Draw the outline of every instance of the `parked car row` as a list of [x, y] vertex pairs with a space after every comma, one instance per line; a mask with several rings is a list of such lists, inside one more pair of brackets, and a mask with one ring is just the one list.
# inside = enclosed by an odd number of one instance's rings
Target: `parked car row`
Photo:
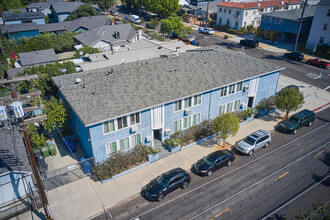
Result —
[[[179, 189], [186, 189], [191, 181], [190, 173], [181, 168], [176, 168], [162, 174], [153, 180], [142, 189], [142, 193], [151, 201], [157, 201], [159, 202], [163, 200], [165, 196]], [[210, 176], [215, 171], [224, 166], [230, 166], [235, 159], [235, 156], [233, 152], [229, 150], [218, 150], [206, 156], [199, 160], [192, 166], [196, 173], [197, 174], [203, 176]], [[251, 156], [257, 150], [268, 147], [272, 140], [270, 132], [266, 130], [262, 129], [249, 135], [237, 143], [236, 150], [244, 154]], [[298, 128], [305, 126], [311, 126], [315, 118], [315, 112], [305, 109], [293, 115], [288, 119], [280, 123], [281, 129], [286, 132], [296, 133]]]
[[[310, 59], [306, 60], [306, 62], [307, 64], [317, 66], [321, 68], [326, 68], [330, 67], [330, 63], [324, 61], [320, 58], [313, 58], [315, 59]], [[304, 55], [302, 53], [298, 52], [293, 52], [289, 53], [285, 53], [283, 56], [286, 58], [294, 59], [294, 60], [298, 61], [302, 61], [304, 59]]]

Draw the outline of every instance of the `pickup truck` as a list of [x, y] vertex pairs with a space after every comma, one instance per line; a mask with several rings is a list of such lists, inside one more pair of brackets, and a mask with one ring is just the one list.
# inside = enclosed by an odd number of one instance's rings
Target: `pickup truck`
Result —
[[309, 59], [305, 62], [307, 62], [307, 64], [318, 66], [322, 68], [325, 68], [330, 67], [330, 63], [323, 61], [321, 60], [323, 59], [317, 58], [315, 59]]

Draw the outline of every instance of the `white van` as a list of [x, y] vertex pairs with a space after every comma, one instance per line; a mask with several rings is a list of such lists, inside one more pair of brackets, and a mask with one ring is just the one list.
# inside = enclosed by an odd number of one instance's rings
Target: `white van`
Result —
[[136, 24], [141, 24], [141, 20], [139, 16], [135, 15], [130, 15], [129, 19], [128, 20]]

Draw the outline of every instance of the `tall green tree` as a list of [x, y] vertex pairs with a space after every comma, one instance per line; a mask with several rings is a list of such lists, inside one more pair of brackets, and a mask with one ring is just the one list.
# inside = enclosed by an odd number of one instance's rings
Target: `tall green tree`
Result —
[[236, 135], [236, 134], [239, 129], [239, 119], [235, 114], [230, 112], [231, 113], [226, 113], [219, 116], [214, 120], [213, 124], [212, 129], [214, 133], [218, 134], [219, 138], [223, 140], [223, 146], [225, 146], [225, 143], [229, 136], [233, 136]]
[[56, 126], [61, 127], [64, 125], [67, 119], [68, 111], [64, 106], [62, 100], [60, 99], [58, 100], [53, 97], [48, 101], [44, 100], [42, 102], [45, 106], [44, 112], [46, 113], [47, 117], [47, 118], [43, 123], [44, 126], [49, 132], [55, 129]]
[[180, 0], [145, 0], [144, 5], [146, 9], [147, 10], [152, 12], [162, 17], [167, 17], [173, 14], [180, 8], [179, 1]]
[[18, 9], [22, 7], [21, 1], [19, 0], [1, 0], [0, 3], [0, 13], [1, 15], [3, 11], [8, 11], [10, 9]]
[[303, 93], [298, 90], [300, 89], [292, 88], [285, 88], [276, 96], [275, 100], [275, 104], [278, 109], [285, 112], [286, 113], [285, 118], [287, 118], [290, 112], [295, 111], [302, 107], [302, 106], [304, 102], [304, 97]]
[[100, 14], [95, 8], [90, 5], [85, 5], [87, 4], [83, 5], [82, 5], [77, 9], [70, 15], [64, 20], [67, 21], [71, 21], [77, 19], [81, 17], [86, 17], [100, 15]]
[[329, 220], [330, 218], [330, 206], [327, 204], [320, 203], [316, 204], [312, 204], [313, 208], [311, 211], [305, 212], [301, 212], [297, 215], [295, 216], [296, 220], [306, 220], [304, 219], [313, 220], [321, 220], [319, 219]]
[[172, 32], [177, 35], [181, 33], [189, 33], [190, 29], [186, 28], [181, 21], [180, 17], [175, 16], [171, 16], [166, 19], [164, 19], [160, 20], [161, 24], [160, 32], [169, 34]]

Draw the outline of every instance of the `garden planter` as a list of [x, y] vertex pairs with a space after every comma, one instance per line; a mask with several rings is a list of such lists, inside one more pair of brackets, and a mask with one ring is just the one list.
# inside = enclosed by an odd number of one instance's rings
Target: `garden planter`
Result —
[[267, 109], [265, 109], [261, 111], [258, 111], [258, 116], [263, 116], [267, 114]]
[[148, 155], [148, 161], [151, 163], [157, 161], [159, 158], [159, 153], [154, 153], [156, 154], [152, 154]]
[[251, 117], [244, 117], [244, 118], [246, 121], [247, 122], [251, 121], [253, 118], [253, 116], [249, 116]]
[[176, 152], [180, 151], [181, 146], [179, 144], [178, 146], [172, 147], [170, 147], [170, 150], [172, 154], [176, 153]]

